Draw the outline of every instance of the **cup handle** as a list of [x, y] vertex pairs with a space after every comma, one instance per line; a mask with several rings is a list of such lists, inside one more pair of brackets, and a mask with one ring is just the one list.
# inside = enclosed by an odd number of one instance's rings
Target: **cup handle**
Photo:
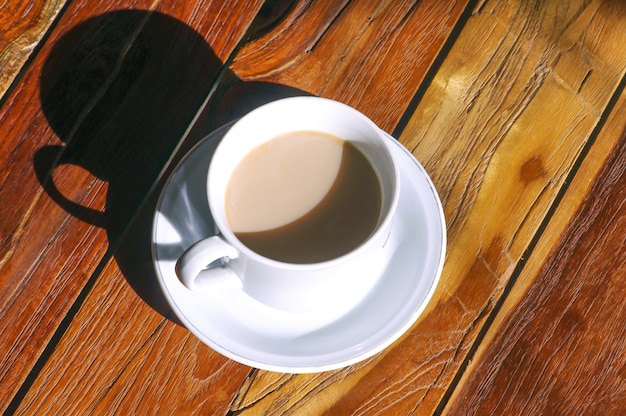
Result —
[[189, 289], [193, 291], [202, 292], [206, 291], [216, 286], [241, 287], [242, 285], [241, 281], [234, 271], [226, 265], [216, 266], [210, 266], [210, 263], [222, 259], [232, 260], [238, 257], [238, 251], [219, 236], [212, 236], [199, 241], [194, 244], [185, 251], [179, 258], [175, 266], [176, 273], [181, 282]]

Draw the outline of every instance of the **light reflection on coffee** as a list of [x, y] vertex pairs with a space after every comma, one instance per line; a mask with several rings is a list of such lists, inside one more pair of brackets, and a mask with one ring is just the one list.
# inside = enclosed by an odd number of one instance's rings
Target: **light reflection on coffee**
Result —
[[231, 228], [239, 240], [252, 250], [266, 257], [289, 263], [313, 263], [332, 259], [347, 253], [366, 240], [376, 227], [381, 209], [381, 192], [378, 177], [368, 160], [354, 145], [335, 136], [317, 132], [299, 131], [278, 136], [252, 150], [238, 165], [229, 179], [225, 205], [226, 214]]

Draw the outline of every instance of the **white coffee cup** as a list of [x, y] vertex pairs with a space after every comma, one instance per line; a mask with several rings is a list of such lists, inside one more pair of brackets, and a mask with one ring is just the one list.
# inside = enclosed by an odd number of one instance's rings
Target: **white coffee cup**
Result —
[[[228, 287], [240, 288], [250, 296], [265, 305], [285, 311], [296, 312], [324, 311], [334, 313], [347, 310], [360, 301], [372, 288], [388, 263], [390, 255], [386, 242], [389, 236], [399, 196], [399, 172], [384, 141], [389, 140], [375, 124], [357, 110], [336, 101], [317, 97], [292, 97], [269, 103], [254, 110], [236, 122], [225, 135], [217, 147], [211, 160], [207, 178], [208, 205], [217, 229], [217, 234], [199, 241], [186, 250], [178, 259], [176, 273], [183, 284], [192, 291], [199, 292], [211, 290], [218, 291]], [[225, 208], [227, 185], [232, 172], [249, 151], [282, 134], [295, 131], [315, 131], [333, 135], [350, 142], [368, 159], [379, 179], [381, 194], [381, 210], [376, 228], [365, 241], [348, 253], [322, 262], [306, 264], [295, 264], [279, 261], [257, 254], [238, 240], [228, 223]]]

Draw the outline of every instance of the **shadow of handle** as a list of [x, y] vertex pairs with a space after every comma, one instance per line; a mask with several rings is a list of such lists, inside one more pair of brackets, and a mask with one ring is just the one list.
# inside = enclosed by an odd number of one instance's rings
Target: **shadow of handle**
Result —
[[90, 208], [71, 200], [61, 193], [54, 182], [53, 175], [53, 171], [59, 166], [66, 163], [63, 159], [65, 147], [60, 145], [50, 145], [38, 149], [33, 158], [34, 168], [37, 178], [44, 190], [53, 201], [74, 217], [82, 221], [98, 227], [104, 228], [106, 225], [105, 216], [105, 212]]

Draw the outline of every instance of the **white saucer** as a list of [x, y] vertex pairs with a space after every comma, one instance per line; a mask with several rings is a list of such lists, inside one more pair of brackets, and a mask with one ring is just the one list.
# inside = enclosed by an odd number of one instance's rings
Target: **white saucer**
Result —
[[270, 308], [254, 300], [238, 288], [221, 289], [218, 293], [198, 294], [190, 291], [180, 283], [174, 271], [176, 259], [191, 244], [214, 233], [214, 225], [208, 209], [205, 185], [210, 158], [217, 144], [229, 127], [224, 126], [211, 134], [192, 149], [180, 163], [162, 191], [153, 222], [152, 249], [153, 259], [160, 286], [171, 307], [183, 324], [202, 341], [218, 352], [236, 361], [254, 367], [278, 372], [303, 373], [331, 370], [361, 361], [384, 349], [408, 330], [423, 310], [434, 292], [443, 266], [446, 244], [445, 221], [441, 204], [433, 184], [423, 168], [401, 144], [389, 135], [388, 145], [401, 173], [400, 199], [390, 238], [395, 248], [387, 268], [372, 291], [352, 310], [340, 317], [316, 313], [306, 314], [285, 312]]

